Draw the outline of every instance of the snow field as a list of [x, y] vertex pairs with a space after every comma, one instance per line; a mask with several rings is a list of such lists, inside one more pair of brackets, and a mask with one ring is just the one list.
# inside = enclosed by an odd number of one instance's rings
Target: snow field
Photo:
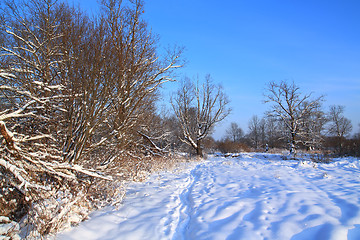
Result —
[[213, 157], [206, 161], [189, 164], [184, 171], [172, 172], [165, 172], [151, 176], [147, 182], [130, 184], [127, 195], [122, 205], [117, 209], [109, 207], [91, 214], [90, 219], [69, 231], [58, 235], [56, 239], [248, 239], [360, 239], [360, 161], [354, 158], [338, 159], [329, 164], [316, 164], [309, 161], [282, 160], [280, 155], [250, 153], [231, 158]]

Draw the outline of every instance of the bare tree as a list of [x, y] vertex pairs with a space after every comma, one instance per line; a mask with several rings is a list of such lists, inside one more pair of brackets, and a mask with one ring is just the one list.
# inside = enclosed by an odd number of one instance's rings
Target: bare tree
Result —
[[350, 134], [352, 130], [352, 125], [350, 120], [343, 116], [344, 111], [345, 107], [344, 106], [340, 106], [332, 105], [330, 108], [328, 115], [329, 123], [328, 129], [328, 133], [337, 138], [338, 147], [338, 151], [341, 153], [343, 149], [343, 144], [344, 138]]
[[[299, 137], [304, 145], [310, 150], [316, 149], [320, 149], [322, 145], [323, 141], [323, 134], [325, 125], [327, 121], [325, 114], [322, 110], [320, 102], [316, 104], [314, 104], [313, 110], [304, 115], [304, 117], [300, 128], [304, 130], [299, 133]], [[307, 104], [307, 102], [304, 103]]]
[[233, 122], [230, 125], [229, 129], [226, 130], [226, 133], [229, 138], [234, 142], [239, 142], [243, 136], [244, 135], [243, 131], [239, 126], [237, 123]]
[[213, 84], [209, 75], [207, 75], [203, 84], [200, 86], [198, 81], [196, 85], [187, 78], [181, 85], [174, 98], [171, 99], [171, 103], [174, 111], [181, 126], [182, 130], [182, 136], [181, 140], [192, 147], [196, 152], [198, 156], [203, 157], [203, 150], [202, 141], [209, 135], [215, 124], [227, 117], [230, 112], [228, 105], [229, 102], [221, 87]]
[[265, 126], [266, 142], [270, 148], [277, 147], [281, 147], [285, 144], [283, 144], [284, 139], [283, 132], [283, 126], [282, 122], [277, 121], [277, 119], [273, 117], [266, 117], [265, 120]]
[[257, 149], [263, 144], [265, 144], [266, 139], [265, 124], [265, 120], [263, 119], [259, 119], [259, 117], [255, 115], [250, 119], [249, 124], [249, 131], [248, 136], [251, 143], [255, 149]]
[[269, 116], [274, 117], [278, 119], [283, 122], [288, 132], [289, 139], [290, 145], [290, 152], [295, 153], [296, 146], [302, 140], [298, 137], [303, 134], [305, 130], [302, 127], [308, 116], [312, 114], [314, 110], [318, 108], [321, 103], [323, 99], [323, 96], [314, 99], [310, 99], [312, 94], [302, 94], [299, 87], [293, 82], [289, 83], [285, 81], [281, 81], [280, 83], [270, 82], [267, 89], [267, 93], [265, 95], [265, 103], [272, 103], [271, 109], [268, 113]]

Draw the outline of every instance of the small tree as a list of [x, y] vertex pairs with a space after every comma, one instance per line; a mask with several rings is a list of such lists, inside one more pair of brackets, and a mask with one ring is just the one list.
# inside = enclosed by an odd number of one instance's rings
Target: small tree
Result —
[[181, 141], [191, 146], [196, 152], [198, 156], [203, 157], [203, 152], [202, 141], [209, 135], [215, 124], [223, 120], [230, 112], [228, 105], [229, 102], [221, 87], [213, 84], [209, 75], [207, 75], [203, 84], [200, 86], [198, 81], [196, 85], [187, 78], [181, 85], [174, 98], [171, 99], [171, 103], [176, 116], [182, 128], [182, 134]]
[[303, 129], [304, 130], [300, 132], [299, 137], [302, 141], [303, 144], [310, 150], [312, 150], [316, 148], [319, 149], [321, 148], [323, 141], [323, 135], [324, 127], [327, 121], [326, 117], [324, 113], [321, 108], [321, 104], [319, 103], [315, 105], [314, 106], [313, 110], [304, 115], [303, 121], [302, 121], [301, 125], [301, 129]]
[[278, 119], [283, 122], [285, 126], [288, 131], [289, 140], [290, 144], [290, 153], [294, 152], [296, 147], [299, 142], [302, 142], [302, 140], [299, 136], [303, 135], [306, 130], [302, 127], [308, 118], [309, 115], [312, 115], [315, 110], [318, 109], [323, 99], [323, 96], [313, 99], [311, 97], [312, 94], [302, 94], [299, 87], [293, 82], [289, 83], [285, 81], [281, 81], [280, 83], [270, 82], [268, 86], [266, 95], [265, 96], [265, 103], [273, 103], [271, 109], [268, 113], [269, 117], [274, 117]]
[[264, 134], [265, 123], [263, 119], [259, 119], [259, 117], [255, 115], [250, 119], [249, 124], [249, 132], [248, 136], [250, 141], [252, 145], [255, 149], [258, 149], [261, 144], [262, 143], [263, 143], [265, 132]]
[[276, 147], [280, 147], [284, 145], [283, 143], [284, 139], [283, 133], [282, 128], [283, 130], [283, 126], [282, 122], [277, 121], [277, 119], [273, 117], [266, 117], [265, 120], [265, 126], [266, 142], [270, 148]]
[[242, 129], [239, 127], [237, 123], [233, 122], [229, 125], [231, 126], [226, 130], [227, 137], [233, 141], [234, 142], [240, 142], [240, 141], [244, 134]]
[[329, 110], [328, 117], [330, 123], [328, 127], [328, 133], [333, 136], [336, 137], [338, 145], [338, 150], [340, 154], [343, 150], [343, 144], [344, 138], [350, 134], [352, 130], [352, 126], [351, 121], [343, 116], [344, 108], [345, 110], [344, 106], [340, 106], [332, 105]]

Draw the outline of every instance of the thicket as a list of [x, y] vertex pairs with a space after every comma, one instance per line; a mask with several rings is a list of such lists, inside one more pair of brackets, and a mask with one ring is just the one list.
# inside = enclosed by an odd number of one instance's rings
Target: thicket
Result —
[[[103, 0], [101, 13], [93, 18], [61, 1], [51, 0], [7, 0], [2, 2], [0, 16], [0, 192], [0, 212], [2, 223], [22, 222], [23, 236], [42, 236], [56, 231], [62, 227], [85, 218], [89, 209], [117, 203], [125, 193], [120, 181], [138, 177], [140, 172], [152, 170], [151, 162], [160, 165], [166, 165], [163, 153], [169, 151], [172, 141], [167, 130], [170, 126], [169, 120], [158, 115], [155, 104], [158, 98], [158, 89], [164, 83], [172, 80], [172, 71], [180, 66], [179, 61], [181, 50], [177, 48], [169, 49], [166, 55], [158, 55], [158, 37], [151, 32], [142, 17], [144, 10], [142, 0], [123, 1], [117, 0]], [[8, 235], [15, 231], [19, 227], [10, 227]], [[70, 213], [77, 213], [70, 219]]]

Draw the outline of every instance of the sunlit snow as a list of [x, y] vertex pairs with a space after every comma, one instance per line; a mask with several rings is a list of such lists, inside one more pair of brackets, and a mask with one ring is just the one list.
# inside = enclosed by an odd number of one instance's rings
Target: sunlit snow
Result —
[[329, 164], [306, 161], [282, 160], [282, 155], [250, 153], [231, 158], [217, 157], [209, 157], [207, 161], [191, 163], [185, 167], [172, 172], [165, 172], [151, 176], [146, 182], [130, 184], [124, 203], [117, 209], [109, 207], [91, 214], [89, 219], [78, 226], [58, 235], [56, 239], [207, 239], [360, 239], [360, 160], [353, 158], [335, 159]]

